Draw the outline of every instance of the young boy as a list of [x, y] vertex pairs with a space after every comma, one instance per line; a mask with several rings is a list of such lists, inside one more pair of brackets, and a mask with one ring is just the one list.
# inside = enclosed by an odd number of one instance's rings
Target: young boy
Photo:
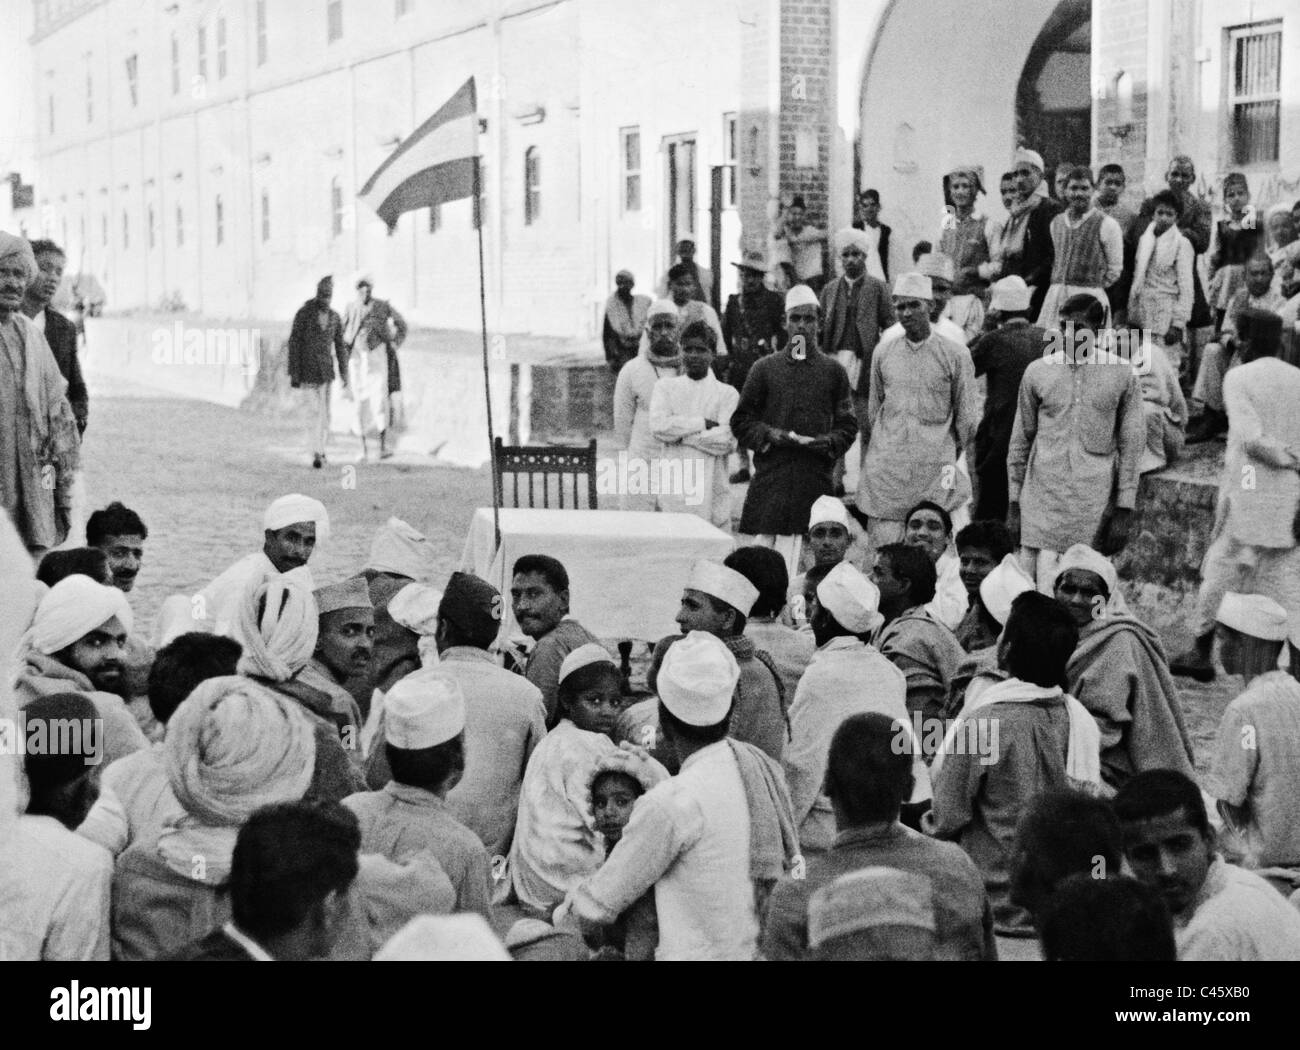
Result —
[[[605, 768], [601, 766], [594, 775], [591, 785], [592, 806], [596, 827], [605, 840], [606, 856], [614, 850], [631, 815], [636, 801], [647, 789], [631, 773], [619, 768]], [[652, 961], [658, 941], [658, 931], [653, 889], [638, 899], [612, 926], [603, 928], [601, 950], [596, 958], [608, 960]]]
[[1138, 242], [1129, 301], [1129, 325], [1147, 330], [1153, 339], [1162, 339], [1174, 368], [1179, 369], [1183, 357], [1182, 346], [1192, 312], [1194, 291], [1193, 280], [1194, 251], [1191, 244], [1176, 225], [1182, 204], [1172, 191], [1166, 190], [1155, 195], [1153, 221]]
[[1050, 229], [1054, 247], [1054, 259], [1050, 285], [1038, 321], [1040, 326], [1050, 331], [1057, 327], [1061, 304], [1074, 295], [1087, 293], [1107, 302], [1105, 289], [1119, 280], [1123, 272], [1123, 236], [1118, 222], [1093, 205], [1093, 180], [1089, 169], [1077, 165], [1069, 171], [1065, 183], [1065, 201], [1068, 209], [1052, 219]]

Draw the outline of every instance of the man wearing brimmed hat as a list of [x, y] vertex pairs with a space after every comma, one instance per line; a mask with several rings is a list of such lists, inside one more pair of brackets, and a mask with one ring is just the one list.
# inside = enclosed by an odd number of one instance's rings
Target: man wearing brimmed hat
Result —
[[[753, 366], [759, 359], [783, 348], [786, 342], [784, 303], [783, 295], [766, 287], [765, 280], [769, 265], [766, 253], [757, 249], [746, 249], [740, 262], [731, 264], [738, 269], [740, 291], [729, 297], [721, 321], [729, 362], [725, 380], [741, 392]], [[742, 449], [740, 469], [729, 478], [733, 484], [750, 481], [752, 453]]]
[[655, 385], [660, 378], [679, 375], [681, 367], [680, 335], [682, 328], [680, 312], [671, 299], [659, 299], [648, 307], [646, 325], [637, 357], [626, 364], [619, 373], [615, 384], [613, 404], [615, 445], [626, 453], [629, 468], [636, 464], [638, 471], [650, 471], [653, 492], [619, 492], [618, 510], [658, 511], [658, 462], [663, 452], [663, 445], [650, 431], [650, 402]]
[[680, 773], [657, 784], [638, 800], [621, 838], [602, 867], [571, 891], [555, 920], [563, 926], [571, 913], [583, 925], [608, 925], [653, 886], [659, 925], [658, 961], [694, 959], [747, 960], [755, 958], [759, 929], [759, 892], [794, 861], [794, 830], [780, 768], [751, 746], [728, 738], [728, 728], [740, 669], [721, 639], [694, 630], [669, 649], [658, 677], [659, 723], [680, 764]]
[[640, 340], [644, 329], [651, 300], [649, 296], [632, 294], [636, 279], [630, 270], [619, 270], [615, 278], [616, 289], [606, 302], [602, 336], [606, 359], [616, 376], [623, 366], [637, 355]]
[[[835, 566], [814, 566], [805, 577], [805, 599], [810, 626], [819, 648], [799, 682], [790, 712], [791, 740], [782, 758], [803, 852], [828, 850], [835, 840], [835, 824], [831, 800], [824, 794], [827, 754], [835, 730], [848, 716], [861, 712], [877, 712], [908, 725], [910, 718], [906, 704], [906, 679], [901, 670], [863, 639], [880, 624], [879, 593], [871, 581], [851, 565], [841, 562]], [[914, 749], [914, 790], [905, 801], [923, 809], [930, 797], [929, 777], [918, 744]]]
[[[746, 619], [758, 597], [758, 589], [742, 574], [719, 563], [699, 561], [693, 567], [684, 592], [677, 622], [684, 633], [704, 631], [720, 639], [739, 665], [739, 680], [730, 725], [730, 736], [754, 745], [776, 760], [780, 760], [788, 735], [786, 714], [789, 698], [785, 696], [779, 673], [766, 652], [758, 649], [744, 633]], [[655, 689], [661, 666], [672, 646], [680, 643], [682, 635], [663, 639], [655, 646], [648, 681], [649, 688]]]
[[852, 390], [843, 366], [819, 350], [820, 305], [811, 287], [798, 284], [787, 293], [785, 304], [790, 343], [783, 352], [763, 358], [753, 367], [732, 420], [732, 430], [741, 445], [754, 451], [756, 472], [747, 494], [738, 531], [760, 545], [775, 547], [786, 560], [790, 576], [797, 574], [809, 510], [817, 497], [833, 494], [833, 466], [852, 444], [858, 429], [852, 406]]
[[1216, 617], [1220, 659], [1229, 674], [1241, 674], [1247, 689], [1229, 703], [1218, 729], [1208, 793], [1217, 799], [1220, 814], [1241, 839], [1246, 867], [1294, 869], [1288, 878], [1278, 873], [1276, 884], [1288, 894], [1300, 880], [1300, 682], [1276, 668], [1289, 633], [1286, 610], [1264, 595], [1229, 593], [1224, 596]]
[[1046, 333], [1028, 320], [1031, 292], [1021, 277], [1013, 275], [999, 280], [993, 285], [986, 322], [989, 329], [969, 345], [976, 377], [986, 376], [986, 397], [982, 416], [975, 435], [973, 455], [970, 460], [974, 471], [975, 499], [972, 515], [973, 520], [1004, 520], [1008, 509], [1007, 455], [1014, 423], [1021, 379], [1029, 365], [1043, 355], [1047, 342]]
[[[1239, 314], [1241, 364], [1227, 372], [1223, 387], [1230, 423], [1213, 536], [1202, 565], [1195, 648], [1173, 660], [1173, 671], [1205, 681], [1214, 675], [1209, 656], [1215, 611], [1226, 590], [1246, 590], [1266, 595], [1285, 607], [1292, 626], [1300, 625], [1300, 411], [1300, 370], [1276, 358], [1281, 324], [1275, 314], [1247, 309]], [[1292, 671], [1300, 672], [1300, 649], [1293, 646], [1291, 654]]]
[[385, 750], [393, 778], [381, 791], [355, 793], [342, 801], [360, 820], [363, 852], [383, 855], [398, 863], [423, 850], [433, 854], [456, 890], [456, 911], [474, 911], [491, 920], [489, 858], [480, 839], [454, 816], [446, 796], [462, 779], [467, 763], [465, 742], [466, 704], [459, 684], [440, 667], [416, 672], [402, 679], [385, 695]]
[[1036, 319], [1050, 284], [1054, 256], [1054, 249], [1050, 229], [1052, 219], [1063, 210], [1063, 205], [1050, 196], [1048, 186], [1044, 179], [1045, 166], [1042, 156], [1035, 151], [1022, 147], [1015, 152], [1013, 163], [1018, 199], [1013, 205], [1002, 239], [1003, 260], [1002, 273], [1006, 275], [1014, 274], [1023, 278], [1032, 291], [1029, 318]]
[[961, 451], [971, 445], [977, 423], [974, 378], [970, 355], [963, 345], [932, 328], [930, 316], [933, 298], [930, 278], [915, 272], [899, 276], [894, 289], [894, 306], [904, 330], [897, 336], [884, 338], [873, 357], [868, 402], [869, 440], [859, 479], [856, 505], [868, 518], [868, 537], [873, 549], [902, 539], [907, 512], [922, 500], [930, 500], [951, 513], [965, 506], [970, 496], [970, 479], [956, 464]]

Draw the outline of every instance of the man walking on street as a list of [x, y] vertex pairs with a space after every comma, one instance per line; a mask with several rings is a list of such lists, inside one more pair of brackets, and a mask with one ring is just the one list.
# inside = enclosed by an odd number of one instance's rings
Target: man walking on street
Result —
[[380, 459], [390, 458], [393, 452], [387, 443], [387, 431], [399, 432], [402, 426], [400, 369], [397, 354], [408, 333], [404, 318], [386, 301], [372, 298], [373, 279], [363, 274], [357, 281], [358, 298], [347, 307], [343, 322], [345, 343], [351, 353], [348, 384], [357, 405], [358, 423], [365, 458], [367, 451], [367, 436], [375, 430], [380, 434]]
[[344, 390], [348, 392], [348, 349], [344, 342], [342, 321], [338, 313], [330, 308], [333, 291], [333, 278], [327, 275], [318, 282], [315, 297], [307, 301], [295, 315], [288, 343], [288, 366], [292, 388], [304, 389], [311, 416], [308, 428], [313, 468], [320, 469], [325, 461], [330, 425], [330, 393], [335, 374], [335, 356]]

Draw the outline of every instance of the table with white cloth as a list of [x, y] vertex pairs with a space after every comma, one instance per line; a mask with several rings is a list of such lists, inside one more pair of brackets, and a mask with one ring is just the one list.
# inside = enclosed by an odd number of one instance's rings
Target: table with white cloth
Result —
[[509, 598], [511, 566], [524, 554], [544, 554], [558, 559], [569, 575], [570, 615], [599, 638], [652, 641], [677, 631], [675, 620], [692, 565], [699, 559], [720, 561], [735, 548], [733, 537], [693, 514], [590, 510], [500, 509], [499, 514], [501, 542], [495, 545], [492, 508], [476, 509], [459, 568], [491, 583], [503, 594], [503, 636], [518, 635]]

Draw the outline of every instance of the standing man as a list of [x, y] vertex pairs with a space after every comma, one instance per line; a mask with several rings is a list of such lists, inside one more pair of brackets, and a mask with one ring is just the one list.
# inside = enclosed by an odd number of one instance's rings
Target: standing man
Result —
[[348, 391], [348, 349], [344, 342], [342, 319], [330, 306], [333, 292], [332, 276], [326, 276], [318, 282], [315, 297], [304, 304], [295, 315], [288, 343], [288, 367], [292, 388], [304, 388], [311, 416], [309, 424], [309, 443], [313, 456], [313, 468], [320, 469], [324, 463], [330, 427], [330, 389], [335, 376], [335, 358], [346, 395]]
[[878, 190], [868, 188], [860, 194], [855, 213], [853, 228], [861, 230], [867, 235], [870, 249], [867, 255], [867, 273], [888, 284], [889, 246], [892, 228], [880, 222], [881, 201]]
[[[1204, 682], [1216, 675], [1210, 657], [1216, 612], [1226, 591], [1243, 591], [1267, 595], [1287, 610], [1293, 634], [1300, 625], [1300, 542], [1296, 528], [1300, 491], [1300, 370], [1277, 359], [1282, 323], [1276, 314], [1247, 307], [1237, 314], [1239, 365], [1226, 373], [1223, 392], [1229, 420], [1227, 449], [1221, 478], [1213, 534], [1202, 565], [1195, 647], [1171, 660], [1171, 671]], [[1292, 668], [1300, 667], [1298, 651], [1292, 647]]]
[[842, 366], [819, 349], [820, 305], [811, 287], [798, 284], [786, 295], [785, 308], [790, 342], [785, 351], [761, 359], [752, 369], [730, 424], [739, 443], [755, 452], [755, 476], [748, 490], [738, 531], [759, 545], [773, 547], [785, 558], [790, 576], [798, 574], [803, 535], [813, 503], [821, 496], [832, 495], [834, 462], [850, 447], [857, 432], [849, 380]]
[[[894, 324], [895, 317], [888, 286], [869, 273], [867, 264], [872, 248], [866, 232], [850, 227], [837, 232], [835, 242], [843, 270], [843, 276], [827, 284], [820, 295], [823, 326], [820, 345], [845, 368], [852, 390], [862, 456], [868, 443], [867, 404], [872, 357], [883, 332]], [[840, 458], [835, 465], [836, 495], [843, 495], [844, 460]]]
[[705, 322], [713, 329], [717, 338], [717, 345], [724, 346], [724, 337], [720, 321], [716, 312], [710, 304], [698, 298], [697, 294], [698, 288], [696, 276], [685, 263], [678, 263], [668, 273], [669, 296], [677, 308], [681, 329], [697, 321]]
[[1050, 196], [1044, 177], [1044, 163], [1041, 155], [1032, 150], [1021, 148], [1015, 153], [1014, 164], [1015, 181], [1018, 199], [1014, 204], [1002, 237], [1003, 245], [1002, 273], [1019, 275], [1031, 289], [1030, 319], [1037, 318], [1050, 285], [1054, 259], [1054, 248], [1050, 228], [1052, 219], [1063, 211], [1063, 205]]
[[43, 335], [22, 311], [27, 290], [37, 273], [36, 260], [26, 239], [0, 232], [0, 508], [7, 512], [32, 556], [38, 562], [45, 551], [63, 543], [70, 532], [74, 473], [78, 465], [80, 441], [76, 417], [66, 395], [68, 386]]
[[869, 444], [861, 467], [856, 505], [868, 518], [868, 540], [873, 549], [902, 540], [907, 512], [919, 502], [929, 499], [951, 513], [966, 504], [971, 494], [969, 477], [956, 466], [962, 450], [970, 446], [977, 425], [973, 368], [968, 350], [932, 329], [930, 318], [933, 296], [930, 279], [916, 272], [899, 276], [894, 289], [894, 307], [904, 331], [898, 337], [885, 337], [872, 359], [868, 395]]
[[615, 384], [613, 412], [616, 443], [627, 457], [628, 478], [636, 474], [650, 479], [649, 491], [619, 492], [619, 510], [654, 511], [659, 509], [658, 486], [659, 463], [663, 449], [662, 442], [653, 436], [650, 425], [650, 401], [658, 379], [678, 376], [682, 359], [679, 338], [681, 326], [678, 308], [672, 300], [662, 299], [652, 304], [647, 313], [647, 325], [638, 356], [620, 371]]
[[113, 586], [127, 594], [132, 590], [142, 563], [144, 544], [148, 536], [148, 530], [139, 514], [115, 500], [106, 507], [91, 514], [86, 524], [87, 546], [101, 549], [106, 556]]
[[67, 396], [76, 419], [79, 431], [84, 434], [88, 419], [88, 392], [82, 375], [77, 352], [77, 325], [50, 305], [60, 286], [67, 258], [61, 248], [50, 240], [37, 240], [31, 244], [38, 271], [36, 278], [28, 287], [22, 311], [44, 335], [62, 374], [68, 383]]
[[634, 274], [627, 270], [621, 270], [615, 277], [616, 290], [607, 301], [602, 335], [606, 359], [616, 376], [624, 364], [636, 357], [641, 336], [645, 327], [651, 299], [644, 295], [634, 295], [632, 290], [635, 284]]
[[706, 267], [701, 266], [695, 262], [696, 246], [692, 240], [686, 239], [679, 242], [676, 247], [676, 261], [668, 274], [661, 280], [658, 292], [661, 297], [667, 296], [672, 279], [671, 270], [681, 266], [691, 277], [693, 286], [689, 298], [709, 305], [713, 302], [714, 273]]
[[1140, 387], [1129, 361], [1112, 357], [1096, 345], [1096, 331], [1104, 321], [1105, 305], [1089, 293], [1067, 300], [1061, 311], [1063, 328], [1076, 334], [1075, 345], [1031, 363], [1024, 373], [1008, 456], [1008, 528], [1020, 546], [1022, 564], [1044, 593], [1051, 592], [1061, 554], [1083, 538], [1106, 556], [1121, 550], [1127, 541], [1129, 521], [1137, 495], [1139, 462], [1147, 440]]
[[1066, 211], [1054, 217], [1050, 226], [1053, 243], [1054, 261], [1049, 291], [1038, 319], [1039, 324], [1047, 328], [1056, 328], [1060, 306], [1072, 296], [1088, 292], [1105, 301], [1106, 291], [1119, 280], [1123, 272], [1123, 237], [1119, 223], [1093, 205], [1093, 183], [1091, 171], [1085, 167], [1074, 167], [1067, 172], [1065, 190]]
[[[742, 389], [752, 367], [761, 358], [783, 347], [785, 340], [783, 299], [780, 294], [765, 287], [764, 278], [768, 267], [766, 256], [760, 251], [746, 251], [740, 263], [732, 263], [738, 270], [740, 291], [728, 298], [721, 320], [723, 338], [730, 364], [726, 379], [738, 392]], [[748, 480], [748, 470], [745, 477], [737, 480]]]
[[397, 352], [407, 335], [407, 327], [403, 318], [387, 301], [372, 298], [373, 279], [363, 274], [357, 281], [358, 298], [348, 306], [343, 322], [345, 342], [351, 355], [349, 385], [357, 401], [364, 457], [366, 453], [366, 437], [371, 430], [378, 430], [380, 438], [380, 458], [390, 458], [393, 452], [387, 447], [386, 436], [389, 429], [397, 431], [402, 427], [400, 370]]
[[775, 235], [778, 263], [789, 288], [805, 283], [818, 294], [825, 282], [823, 260], [824, 247], [827, 239], [826, 231], [806, 224], [806, 205], [802, 196], [795, 194], [785, 213], [785, 218]]

